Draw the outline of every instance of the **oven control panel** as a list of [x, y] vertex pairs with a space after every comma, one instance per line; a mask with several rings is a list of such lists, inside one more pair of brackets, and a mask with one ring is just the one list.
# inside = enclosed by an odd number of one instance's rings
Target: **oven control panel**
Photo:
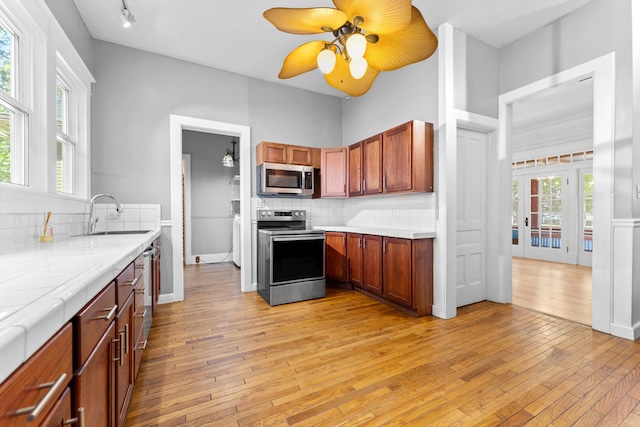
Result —
[[304, 219], [306, 216], [306, 210], [282, 210], [260, 209], [258, 212], [257, 218], [260, 222], [260, 220], [292, 221]]

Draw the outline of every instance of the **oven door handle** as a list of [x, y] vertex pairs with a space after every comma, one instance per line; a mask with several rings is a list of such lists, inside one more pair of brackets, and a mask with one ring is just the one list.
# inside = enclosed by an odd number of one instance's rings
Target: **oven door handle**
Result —
[[295, 236], [273, 236], [272, 238], [274, 242], [279, 242], [300, 241], [321, 240], [325, 239], [324, 235], [317, 236], [307, 235], [297, 235]]

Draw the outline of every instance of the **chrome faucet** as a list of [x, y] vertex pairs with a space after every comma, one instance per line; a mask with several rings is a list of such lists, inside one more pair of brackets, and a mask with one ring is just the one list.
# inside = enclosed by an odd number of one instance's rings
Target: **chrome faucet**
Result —
[[119, 213], [123, 213], [124, 211], [116, 198], [108, 194], [98, 194], [93, 196], [90, 202], [90, 207], [88, 227], [88, 234], [94, 234], [95, 232], [96, 225], [99, 219], [96, 215], [94, 218], [94, 208], [95, 202], [98, 198], [102, 197], [106, 197], [112, 199], [116, 206], [116, 211]]

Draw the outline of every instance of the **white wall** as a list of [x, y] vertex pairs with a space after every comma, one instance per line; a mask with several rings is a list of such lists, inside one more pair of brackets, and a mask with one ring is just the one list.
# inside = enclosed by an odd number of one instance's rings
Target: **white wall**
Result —
[[632, 150], [640, 150], [640, 147], [633, 147], [632, 138], [632, 97], [631, 0], [594, 0], [585, 6], [545, 27], [524, 37], [500, 50], [500, 93], [504, 93], [578, 65], [611, 52], [615, 52], [616, 64], [616, 93], [614, 218], [628, 218], [640, 216], [640, 205], [632, 199]]
[[73, 0], [45, 0], [45, 2], [61, 26], [79, 54], [89, 70], [93, 73], [93, 51], [92, 38], [75, 5]]

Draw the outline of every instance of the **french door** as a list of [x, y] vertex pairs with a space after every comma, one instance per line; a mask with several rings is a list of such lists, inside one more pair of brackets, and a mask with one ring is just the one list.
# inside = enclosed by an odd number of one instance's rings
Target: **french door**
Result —
[[528, 258], [565, 263], [569, 263], [569, 242], [571, 238], [572, 219], [567, 176], [567, 172], [555, 172], [544, 174], [532, 174], [514, 178], [512, 185], [513, 196], [512, 233], [513, 255]]

